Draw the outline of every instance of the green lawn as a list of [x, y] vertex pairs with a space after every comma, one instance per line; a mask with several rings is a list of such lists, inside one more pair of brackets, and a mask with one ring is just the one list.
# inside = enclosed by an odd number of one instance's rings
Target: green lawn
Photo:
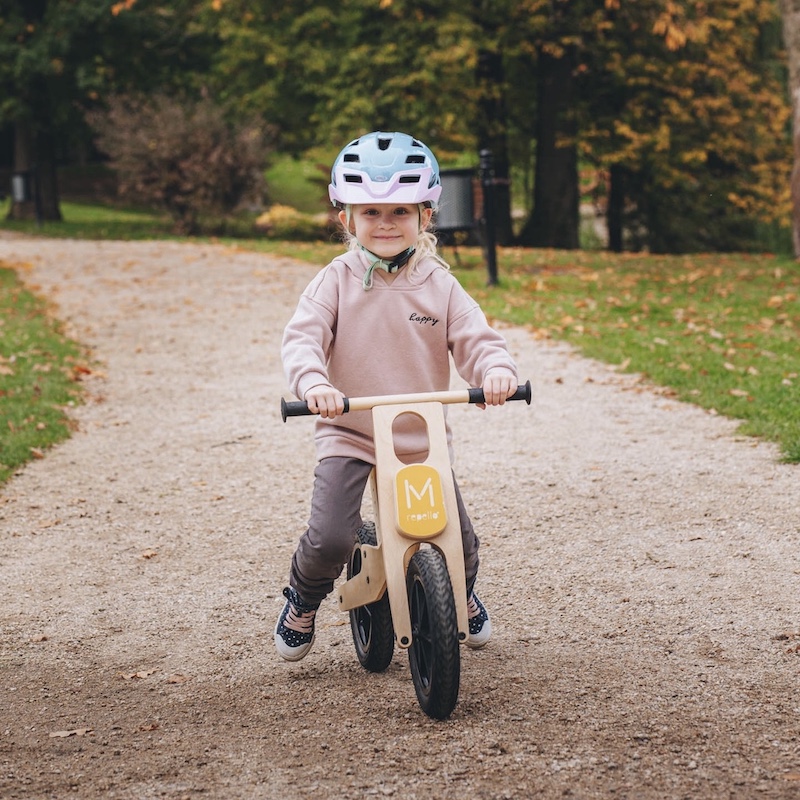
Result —
[[171, 222], [167, 216], [145, 211], [129, 210], [108, 206], [88, 205], [63, 201], [60, 205], [63, 218], [63, 222], [44, 222], [40, 225], [26, 221], [20, 222], [5, 220], [8, 203], [0, 204], [0, 229], [29, 233], [57, 238], [136, 240], [171, 237]]
[[[445, 248], [443, 255], [454, 264], [453, 272], [483, 307], [489, 317], [531, 327], [539, 336], [567, 340], [586, 355], [643, 375], [678, 398], [743, 421], [742, 432], [777, 442], [786, 461], [800, 463], [800, 266], [790, 258], [767, 255], [706, 254], [687, 256], [616, 255], [598, 252], [499, 248], [498, 255], [499, 286], [489, 287], [480, 249], [459, 247], [457, 260], [451, 248]], [[32, 224], [12, 226], [34, 233], [95, 238], [143, 238], [168, 236], [168, 223], [154, 215], [64, 204], [65, 224], [36, 227]], [[42, 409], [43, 401], [33, 388], [25, 394], [23, 385], [39, 386], [44, 375], [68, 376], [79, 351], [8, 344], [9, 323], [0, 328], [0, 366], [9, 369], [8, 358], [19, 352], [37, 355], [26, 373], [16, 369], [15, 402], [30, 403], [30, 410], [15, 410], [16, 428], [37, 430], [38, 423], [23, 423]], [[339, 245], [259, 240], [236, 240], [236, 246], [298, 258], [321, 266], [342, 249]], [[59, 336], [41, 306], [33, 305], [16, 324], [45, 329]], [[22, 289], [7, 276], [0, 287], [3, 319]], [[0, 411], [5, 419], [12, 395], [0, 392]], [[69, 389], [62, 387], [60, 399], [49, 402], [55, 408], [70, 398]], [[21, 447], [40, 449], [50, 443], [35, 438]], [[44, 432], [62, 431], [54, 422], [46, 422]], [[2, 463], [9, 462], [4, 437]], [[13, 227], [4, 221], [0, 228]]]
[[6, 481], [17, 467], [36, 457], [42, 457], [44, 450], [68, 437], [71, 431], [66, 409], [81, 400], [80, 378], [90, 371], [81, 347], [63, 335], [58, 322], [49, 315], [46, 303], [24, 287], [15, 271], [0, 265], [0, 484]]
[[544, 336], [568, 340], [586, 355], [643, 375], [654, 383], [670, 389], [675, 397], [744, 421], [741, 432], [778, 442], [787, 461], [800, 462], [800, 267], [789, 258], [717, 254], [671, 257], [507, 250], [500, 256], [502, 287], [487, 289], [485, 275], [477, 266], [478, 256], [471, 260], [475, 267], [457, 274], [490, 316], [535, 328]]

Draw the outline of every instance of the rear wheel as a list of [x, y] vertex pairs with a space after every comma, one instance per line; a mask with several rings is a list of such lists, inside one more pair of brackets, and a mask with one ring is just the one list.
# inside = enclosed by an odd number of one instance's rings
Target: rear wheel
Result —
[[410, 667], [418, 701], [423, 711], [432, 718], [445, 719], [451, 714], [457, 702], [460, 679], [460, 657], [456, 609], [451, 582], [444, 558], [435, 549], [421, 549], [411, 559], [407, 573], [407, 587], [412, 630], [412, 643], [409, 649]]
[[[359, 662], [366, 669], [372, 672], [382, 672], [390, 665], [394, 651], [394, 632], [387, 592], [376, 602], [350, 610], [349, 615], [354, 644]], [[359, 544], [377, 545], [377, 540], [374, 522], [364, 522], [357, 534]], [[359, 548], [355, 546], [348, 565], [347, 576], [348, 580], [362, 570], [362, 556]]]

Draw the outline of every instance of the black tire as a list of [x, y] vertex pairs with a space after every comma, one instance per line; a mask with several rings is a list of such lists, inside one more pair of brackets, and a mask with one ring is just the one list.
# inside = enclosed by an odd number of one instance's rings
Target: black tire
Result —
[[[390, 665], [394, 652], [394, 632], [388, 596], [386, 592], [378, 601], [349, 611], [351, 629], [358, 660], [365, 669], [372, 672], [382, 672]], [[359, 544], [377, 545], [377, 540], [374, 522], [364, 522], [357, 534]], [[361, 572], [361, 553], [357, 546], [351, 556], [347, 571], [347, 579]]]
[[433, 719], [446, 719], [454, 709], [458, 698], [460, 678], [460, 657], [457, 618], [452, 586], [445, 562], [440, 553], [433, 549], [421, 549], [411, 559], [407, 573], [407, 586], [413, 638], [409, 651], [410, 667], [418, 701], [423, 711]]

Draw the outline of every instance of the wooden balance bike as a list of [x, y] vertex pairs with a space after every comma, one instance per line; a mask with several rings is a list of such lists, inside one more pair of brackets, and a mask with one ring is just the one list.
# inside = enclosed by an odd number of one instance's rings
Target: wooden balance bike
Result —
[[[345, 411], [372, 410], [376, 463], [370, 479], [376, 521], [362, 524], [347, 569], [347, 580], [338, 589], [339, 609], [349, 612], [356, 653], [362, 666], [373, 673], [385, 670], [392, 660], [395, 643], [409, 652], [410, 668], [418, 702], [425, 713], [435, 719], [447, 719], [457, 703], [460, 681], [460, 645], [468, 639], [467, 593], [460, 524], [445, 428], [443, 404], [485, 402], [482, 389], [474, 388], [454, 391], [355, 398], [345, 398]], [[392, 430], [396, 419], [405, 414], [417, 415], [427, 426], [429, 447], [426, 461], [406, 464], [395, 453]], [[307, 403], [282, 401], [282, 417], [310, 415]], [[531, 401], [531, 383], [520, 386], [509, 399]]]

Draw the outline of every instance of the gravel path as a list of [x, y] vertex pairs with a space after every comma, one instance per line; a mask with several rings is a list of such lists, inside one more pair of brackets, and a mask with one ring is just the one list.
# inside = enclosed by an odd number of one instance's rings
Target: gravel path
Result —
[[80, 429], [71, 440], [21, 471], [0, 494], [0, 798], [220, 798], [492, 798], [800, 798], [800, 472], [779, 462], [774, 447], [737, 436], [735, 424], [649, 390], [637, 381], [516, 328], [503, 330], [523, 372], [534, 384], [534, 404], [487, 410], [452, 406], [459, 479], [484, 545], [479, 589], [495, 620], [495, 638], [485, 650], [463, 653], [461, 698], [450, 721], [434, 723], [419, 712], [403, 652], [383, 675], [367, 674], [357, 664], [346, 619], [329, 599], [322, 608], [314, 652], [293, 666], [278, 659], [270, 639], [290, 556], [307, 516], [313, 458], [311, 420], [280, 421], [279, 398], [286, 391], [279, 360], [280, 333], [314, 267], [228, 248], [187, 244], [50, 241], [0, 237], [0, 261], [16, 264], [25, 280], [54, 302], [73, 335], [91, 346], [100, 365], [88, 382], [89, 402], [74, 413]]

